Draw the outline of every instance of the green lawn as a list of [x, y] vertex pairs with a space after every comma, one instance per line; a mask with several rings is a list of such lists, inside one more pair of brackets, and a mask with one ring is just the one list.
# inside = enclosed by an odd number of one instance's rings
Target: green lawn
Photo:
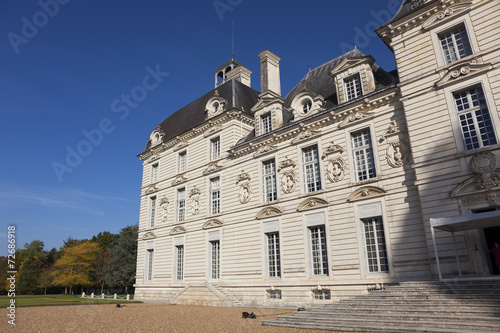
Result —
[[[121, 303], [130, 303], [128, 302], [140, 303], [140, 301], [127, 301], [123, 299], [114, 300], [112, 299], [105, 299], [97, 298], [93, 299], [76, 297], [72, 295], [15, 295], [16, 304], [15, 302], [16, 307], [21, 306], [34, 306], [57, 305], [73, 305], [77, 304], [81, 305], [90, 304], [98, 304]], [[0, 307], [5, 307], [9, 306], [11, 298], [6, 295], [0, 295]], [[131, 300], [134, 297], [131, 295]], [[119, 295], [123, 297], [125, 295]]]

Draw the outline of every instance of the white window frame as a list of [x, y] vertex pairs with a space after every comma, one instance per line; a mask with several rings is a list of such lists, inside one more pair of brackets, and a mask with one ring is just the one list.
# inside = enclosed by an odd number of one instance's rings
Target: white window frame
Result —
[[[265, 233], [266, 254], [267, 278], [274, 279], [278, 279], [282, 277], [281, 270], [281, 239], [279, 231], [271, 231]], [[274, 241], [270, 242], [271, 239], [274, 239]]]
[[460, 61], [465, 58], [472, 57], [479, 52], [479, 47], [476, 40], [474, 31], [472, 23], [468, 15], [464, 15], [455, 19], [445, 23], [436, 28], [431, 29], [431, 33], [432, 45], [434, 49], [438, 68], [442, 67], [446, 67], [454, 63], [446, 63], [441, 44], [440, 36], [458, 26], [462, 23], [464, 25], [468, 35], [469, 40], [472, 50], [472, 55], [466, 57], [457, 61]]
[[153, 197], [149, 197], [149, 205], [148, 227], [152, 228], [155, 227], [155, 222], [157, 203], [157, 196], [151, 196]]
[[218, 137], [211, 138], [210, 141], [210, 154], [209, 158], [211, 161], [216, 160], [220, 158], [221, 147], [221, 143], [220, 136], [216, 136]]
[[260, 133], [261, 135], [264, 134], [271, 132], [273, 130], [272, 121], [272, 112], [270, 111], [262, 114], [259, 118], [260, 129]]
[[[319, 191], [324, 188], [324, 183], [322, 177], [321, 171], [320, 154], [320, 147], [318, 143], [314, 143], [306, 146], [300, 147], [301, 164], [302, 168], [303, 189], [304, 193], [311, 193]], [[318, 168], [313, 168], [314, 185], [312, 190], [309, 190], [309, 183], [307, 179], [307, 174], [308, 175], [307, 171], [309, 166], [316, 164]], [[316, 146], [316, 151], [317, 155], [315, 161], [306, 162], [305, 157], [305, 151], [312, 148]], [[318, 183], [319, 181], [319, 187]]]
[[[377, 154], [377, 149], [373, 135], [373, 129], [369, 126], [364, 126], [359, 128], [353, 129], [348, 133], [348, 140], [350, 147], [351, 155], [351, 159], [352, 169], [354, 177], [353, 182], [360, 182], [372, 180], [378, 178], [379, 174], [379, 168], [377, 164], [378, 159], [376, 158]], [[354, 148], [353, 134], [364, 131], [369, 130], [370, 145], [371, 151], [372, 156], [371, 161], [373, 164], [373, 169], [374, 175], [370, 177], [369, 172], [367, 167], [367, 178], [361, 180], [358, 174], [358, 169], [356, 161], [356, 152], [361, 151], [366, 151], [367, 147], [360, 147]], [[365, 167], [370, 166], [366, 164], [366, 152], [365, 155]]]
[[481, 76], [462, 81], [454, 85], [451, 85], [443, 88], [443, 92], [447, 103], [447, 107], [452, 125], [457, 151], [464, 153], [476, 151], [477, 149], [467, 150], [463, 137], [461, 125], [457, 114], [457, 110], [454, 95], [455, 92], [459, 92], [476, 86], [480, 86], [482, 87], [489, 113], [492, 121], [497, 142], [500, 142], [499, 138], [500, 120], [496, 115], [496, 112], [492, 112], [492, 108], [489, 106], [496, 105], [493, 96], [493, 94], [489, 86], [489, 80], [485, 73]]
[[220, 278], [220, 239], [215, 239], [217, 240], [213, 240], [209, 241], [210, 251], [210, 279], [213, 280], [219, 280]]
[[159, 167], [159, 163], [158, 162], [151, 165], [151, 175], [150, 182], [152, 183], [156, 183], [158, 180]]
[[175, 281], [182, 281], [184, 278], [184, 273], [185, 253], [185, 248], [184, 244], [178, 244], [180, 245], [175, 245], [175, 265], [174, 270], [175, 276]]
[[176, 204], [176, 210], [177, 214], [176, 218], [177, 222], [181, 222], [186, 220], [186, 191], [185, 187], [183, 187], [177, 189]]
[[[386, 273], [390, 273], [389, 264], [389, 256], [388, 254], [384, 218], [381, 215], [377, 216], [360, 218], [361, 223], [361, 227], [363, 231], [363, 239], [365, 259], [365, 263], [368, 275], [369, 274]], [[370, 257], [368, 249], [368, 235], [366, 229], [367, 224], [374, 227], [375, 237], [370, 241], [374, 242], [369, 244], [376, 246], [375, 257]], [[378, 235], [380, 231], [383, 235], [383, 243], [380, 242]], [[376, 266], [376, 270], [371, 270], [372, 266]], [[376, 261], [376, 264], [371, 264], [370, 261]], [[381, 255], [381, 252], [385, 253], [385, 256]], [[385, 266], [387, 269], [382, 270]], [[383, 250], [379, 247], [383, 246]], [[381, 225], [380, 229], [379, 223]], [[385, 263], [381, 262], [385, 261]]]
[[[275, 157], [270, 159], [263, 160], [261, 161], [262, 183], [262, 198], [263, 202], [269, 202], [276, 201], [278, 197], [277, 180], [277, 170], [276, 161]], [[274, 163], [274, 172], [266, 172], [266, 163]], [[268, 184], [267, 180], [270, 180], [270, 184]], [[272, 186], [270, 189], [268, 185]]]
[[148, 241], [150, 242], [146, 242], [145, 263], [145, 267], [144, 271], [145, 275], [145, 281], [150, 282], [153, 280], [154, 264], [154, 241]]
[[[450, 64], [454, 62], [458, 61], [471, 55], [475, 53], [471, 43], [467, 27], [464, 23], [460, 23], [442, 32], [438, 33], [438, 38], [440, 42], [440, 48], [442, 59], [444, 64]], [[461, 57], [459, 52], [459, 48], [456, 39], [455, 35], [450, 35], [451, 41], [453, 45], [451, 49], [452, 49], [455, 54], [455, 59], [450, 59], [449, 62], [446, 56], [445, 50], [442, 44], [443, 43], [444, 35], [449, 35], [453, 31], [457, 30], [462, 27], [465, 32], [465, 36], [467, 37], [467, 42], [470, 48], [470, 54]]]
[[210, 215], [213, 215], [220, 214], [221, 210], [221, 194], [220, 190], [221, 186], [220, 185], [221, 181], [220, 176], [216, 176], [209, 179], [209, 209]]
[[187, 150], [185, 150], [178, 153], [178, 173], [183, 172], [187, 170]]
[[[308, 232], [310, 248], [311, 264], [312, 264], [311, 269], [312, 275], [317, 277], [328, 276], [329, 274], [328, 248], [326, 228], [324, 224], [322, 225], [308, 226]], [[315, 236], [319, 231], [319, 243], [316, 242], [316, 237]], [[319, 252], [319, 256], [315, 256], [315, 252]], [[316, 265], [317, 261], [319, 265], [317, 269]]]
[[[343, 86], [344, 90], [345, 102], [351, 101], [364, 95], [362, 83], [362, 79], [361, 72], [357, 72], [353, 74], [348, 76], [343, 79]], [[359, 87], [359, 93], [355, 83], [353, 89], [354, 93], [355, 91], [355, 96], [350, 97], [348, 92], [349, 90], [349, 86], [348, 88], [349, 83], [355, 80], [357, 79], [358, 80], [357, 84]]]

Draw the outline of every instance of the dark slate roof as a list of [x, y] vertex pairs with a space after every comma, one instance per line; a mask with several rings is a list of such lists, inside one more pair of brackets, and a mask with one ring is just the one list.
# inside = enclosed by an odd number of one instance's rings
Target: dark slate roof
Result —
[[[365, 57], [367, 56], [356, 48], [309, 71], [304, 77], [291, 91], [285, 98], [285, 107], [290, 107], [293, 98], [303, 90], [305, 85], [306, 89], [314, 95], [319, 95], [323, 96], [326, 102], [324, 106], [327, 109], [331, 108], [338, 104], [336, 93], [336, 89], [334, 80], [329, 73], [341, 63], [345, 58], [356, 58]], [[376, 91], [396, 82], [396, 78], [386, 72], [377, 65], [373, 63], [372, 67], [376, 84]]]
[[[165, 134], [163, 140], [165, 142], [207, 121], [205, 111], [206, 105], [209, 99], [213, 96], [216, 89], [220, 97], [224, 98], [227, 102], [225, 106], [226, 111], [232, 108], [240, 110], [252, 117], [250, 110], [258, 101], [259, 92], [249, 87], [234, 79], [233, 79], [214, 89], [182, 108], [172, 114], [162, 121], [160, 125]], [[149, 149], [150, 145], [149, 139], [145, 150]]]
[[421, 7], [429, 3], [437, 1], [438, 0], [403, 0], [403, 1], [398, 11], [394, 17], [388, 22], [382, 25], [382, 26], [386, 26], [388, 24], [392, 23], [401, 18], [416, 10]]

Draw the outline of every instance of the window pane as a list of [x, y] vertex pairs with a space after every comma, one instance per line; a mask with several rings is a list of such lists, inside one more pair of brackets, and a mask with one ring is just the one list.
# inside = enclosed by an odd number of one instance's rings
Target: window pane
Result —
[[154, 227], [155, 223], [156, 204], [156, 197], [152, 197], [151, 199], [150, 197], [150, 227]]
[[210, 180], [210, 199], [211, 203], [210, 208], [210, 213], [212, 214], [216, 214], [220, 213], [220, 194], [219, 177], [217, 177]]
[[314, 146], [303, 149], [302, 154], [303, 156], [304, 174], [305, 190], [307, 193], [316, 191], [321, 190], [321, 181], [319, 165], [318, 151], [317, 146]]
[[359, 181], [370, 179], [376, 177], [376, 173], [373, 153], [371, 140], [370, 129], [365, 129], [360, 131], [352, 133], [351, 136], [351, 144], [353, 149], [355, 172], [356, 170], [356, 180]]
[[356, 98], [362, 96], [362, 91], [360, 77], [359, 73], [344, 80], [346, 96], [346, 101], [348, 101]]
[[177, 254], [176, 259], [177, 263], [176, 268], [176, 280], [182, 280], [183, 278], [183, 274], [184, 254], [184, 246], [182, 245], [178, 245], [180, 246], [176, 246], [176, 250]]
[[280, 259], [279, 236], [279, 232], [274, 233], [270, 233], [266, 234], [268, 242], [268, 271], [269, 277], [281, 277]]
[[311, 247], [313, 275], [328, 275], [328, 263], [326, 243], [325, 226], [317, 226], [315, 227], [310, 227], [309, 229], [310, 233]]
[[261, 116], [261, 134], [264, 134], [269, 132], [272, 131], [272, 120], [271, 113], [266, 113], [266, 114]]
[[219, 279], [220, 277], [220, 241], [218, 240], [216, 241], [212, 241], [210, 242], [211, 248], [211, 278], [214, 279]]
[[185, 219], [185, 189], [179, 189], [177, 195], [178, 193], [178, 221], [184, 221]]
[[472, 50], [465, 26], [462, 24], [454, 29], [439, 36], [445, 61], [447, 64], [456, 61], [472, 54]]
[[219, 137], [212, 139], [210, 142], [210, 151], [211, 149], [210, 155], [210, 159], [213, 160], [218, 159], [220, 156], [220, 138]]
[[263, 195], [264, 195], [263, 200], [266, 202], [274, 201], [277, 200], [277, 196], [276, 173], [276, 168], [275, 159], [263, 162], [263, 184], [264, 188]]
[[385, 239], [383, 225], [381, 216], [374, 218], [362, 219], [364, 226], [365, 241], [367, 261], [369, 272], [389, 272]]

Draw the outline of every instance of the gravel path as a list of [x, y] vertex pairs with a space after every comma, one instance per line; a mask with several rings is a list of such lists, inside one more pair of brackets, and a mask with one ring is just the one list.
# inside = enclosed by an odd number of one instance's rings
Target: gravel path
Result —
[[[104, 332], [108, 333], [117, 332], [131, 332], [208, 333], [264, 332], [275, 333], [279, 332], [294, 333], [326, 333], [323, 331], [261, 326], [261, 320], [270, 319], [293, 312], [289, 310], [268, 309], [225, 308], [158, 304], [150, 303], [130, 303], [124, 308], [116, 308], [114, 304], [96, 305], [52, 306], [16, 308], [16, 327], [8, 324], [7, 308], [0, 309], [0, 332], [20, 332], [24, 333], [37, 332], [49, 333], [64, 332]], [[257, 315], [257, 319], [242, 319], [241, 315], [243, 311], [253, 312]]]

